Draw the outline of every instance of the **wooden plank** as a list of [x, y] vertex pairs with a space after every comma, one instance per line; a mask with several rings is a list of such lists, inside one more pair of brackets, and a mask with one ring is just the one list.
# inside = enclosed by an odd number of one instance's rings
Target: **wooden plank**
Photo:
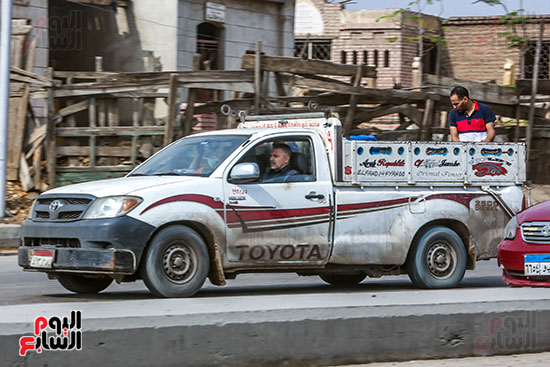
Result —
[[[194, 106], [196, 98], [196, 89], [190, 88], [188, 91], [188, 95], [187, 104], [183, 120], [183, 136], [190, 135], [192, 130], [192, 123], [194, 112]], [[193, 70], [198, 70], [200, 66], [200, 55], [194, 55], [193, 57], [192, 66]]]
[[60, 78], [63, 79], [71, 78], [74, 79], [107, 79], [115, 77], [121, 73], [113, 72], [99, 72], [67, 71], [54, 71], [54, 77], [58, 79]]
[[277, 95], [280, 96], [285, 96], [287, 95], [286, 91], [284, 87], [282, 75], [278, 72], [275, 72], [274, 75], [275, 75], [275, 79], [277, 91]]
[[12, 33], [11, 40], [10, 39], [11, 44], [10, 65], [14, 65], [18, 67], [22, 67], [23, 57], [22, 59], [23, 52], [22, 52], [24, 45], [25, 36], [19, 36]]
[[[178, 82], [182, 83], [187, 82], [195, 82], [236, 81], [244, 81], [253, 82], [253, 72], [241, 70], [192, 70], [190, 71], [173, 71], [151, 72], [129, 72], [125, 73], [103, 72], [60, 71], [55, 71], [55, 77], [64, 79], [68, 78], [79, 79], [97, 79], [102, 80], [109, 85], [113, 83], [127, 83], [160, 82], [168, 85], [170, 75], [175, 74], [178, 76]], [[86, 83], [77, 83], [83, 86], [87, 84], [92, 85], [98, 82], [90, 82]]]
[[177, 75], [173, 74], [170, 78], [169, 91], [169, 95], [167, 103], [168, 105], [168, 110], [165, 127], [165, 132], [164, 136], [163, 145], [167, 145], [173, 141], [174, 129], [175, 121], [177, 114], [177, 108], [176, 104], [177, 98]]
[[[129, 157], [132, 161], [132, 147], [124, 146], [108, 147], [110, 146], [97, 146], [95, 151], [96, 157]], [[89, 156], [90, 150], [90, 146], [58, 146], [56, 149], [57, 154], [61, 156], [78, 156], [82, 157], [85, 156]], [[161, 149], [156, 147], [152, 149], [152, 153], [156, 152]], [[134, 157], [144, 157], [138, 151]], [[137, 140], [138, 136], [134, 136], [131, 138]]]
[[155, 84], [140, 86], [113, 87], [105, 88], [81, 89], [77, 90], [69, 89], [60, 90], [56, 89], [55, 92], [55, 98], [87, 96], [110, 95], [118, 93], [122, 93], [137, 92], [161, 88], [167, 85], [160, 83], [159, 84]]
[[[517, 79], [516, 84], [517, 94], [520, 95], [531, 94], [531, 85], [532, 79]], [[537, 93], [539, 94], [550, 95], [550, 79], [538, 79], [537, 84]]]
[[11, 73], [10, 76], [10, 80], [11, 80], [28, 83], [42, 86], [47, 87], [51, 85], [51, 83], [46, 83], [29, 77]]
[[12, 20], [12, 31], [11, 29], [12, 36], [23, 36], [28, 34], [32, 29], [32, 25], [15, 25], [13, 24], [14, 20]]
[[262, 71], [262, 67], [261, 62], [262, 58], [261, 51], [261, 41], [257, 41], [256, 44], [254, 62], [254, 114], [259, 115], [260, 104], [260, 100], [262, 96], [261, 93]]
[[26, 160], [24, 156], [22, 155], [20, 156], [19, 175], [19, 179], [22, 189], [27, 192], [28, 191], [32, 188], [34, 187], [34, 183], [30, 175], [30, 170]]
[[[356, 65], [345, 65], [323, 60], [304, 60], [300, 58], [277, 56], [263, 56], [261, 63], [262, 70], [276, 72], [282, 72], [305, 75], [310, 74], [348, 76], [350, 77], [356, 75]], [[243, 57], [242, 68], [246, 70], [254, 70], [255, 58], [255, 54], [245, 54]], [[372, 78], [376, 78], [376, 68], [371, 66], [365, 66], [362, 77]]]
[[427, 140], [431, 140], [430, 125], [431, 120], [432, 122], [433, 110], [433, 101], [429, 99], [426, 101], [424, 113], [421, 125], [421, 133], [420, 140], [426, 141]]
[[252, 83], [246, 82], [229, 82], [207, 83], [200, 83], [183, 83], [182, 86], [188, 88], [199, 88], [215, 90], [226, 91], [232, 91], [244, 93], [254, 93], [254, 88]]
[[28, 46], [27, 51], [25, 57], [26, 58], [25, 63], [25, 70], [28, 72], [32, 72], [34, 68], [35, 60], [37, 37], [32, 37], [31, 40], [30, 44]]
[[232, 100], [216, 101], [212, 101], [202, 104], [199, 106], [195, 106], [194, 111], [195, 114], [214, 113], [219, 113], [222, 105], [227, 104], [234, 110], [243, 110], [249, 108], [252, 104], [252, 99], [234, 99]]
[[[53, 188], [57, 185], [56, 178], [56, 126], [54, 118], [55, 111], [54, 102], [54, 93], [55, 93], [53, 85], [48, 91], [47, 108], [47, 136], [46, 140], [47, 144], [47, 152], [46, 156], [47, 166], [48, 180], [49, 188]], [[47, 72], [47, 76], [51, 79], [53, 76], [53, 68], [49, 67]]]
[[359, 113], [355, 115], [354, 122], [357, 123], [366, 122], [378, 117], [384, 116], [389, 114], [400, 113], [408, 117], [420, 126], [422, 119], [422, 112], [415, 108], [407, 104], [404, 104], [396, 106], [382, 106], [370, 109]]
[[108, 124], [110, 127], [114, 127], [119, 125], [119, 112], [118, 99], [114, 98], [110, 99], [108, 99], [104, 102], [106, 102], [107, 110], [107, 118]]
[[143, 126], [138, 128], [131, 126], [127, 127], [123, 126], [117, 127], [97, 127], [93, 128], [83, 127], [58, 127], [56, 131], [58, 136], [63, 137], [72, 137], [107, 136], [141, 136], [164, 135], [165, 128], [162, 126]]
[[36, 146], [40, 145], [45, 138], [47, 134], [47, 124], [39, 126], [35, 126], [35, 127], [28, 140], [27, 144], [32, 144], [32, 147], [29, 152], [27, 152], [26, 158], [29, 158], [32, 153], [36, 147]]
[[[192, 71], [167, 73], [163, 72], [150, 73], [152, 77], [140, 77], [140, 74], [135, 74], [129, 73], [112, 75], [108, 80], [103, 80], [97, 81], [61, 85], [59, 90], [70, 89], [105, 88], [135, 86], [140, 86], [144, 84], [153, 84], [168, 85], [171, 74], [177, 74], [178, 83], [207, 83], [230, 82], [253, 82], [253, 73], [249, 71], [237, 70], [206, 70], [201, 71]], [[96, 73], [89, 75], [98, 75]], [[72, 77], [77, 79], [77, 76]]]
[[[114, 147], [104, 146], [97, 146], [95, 150], [96, 156], [109, 157], [131, 157], [131, 147], [118, 146]], [[63, 156], [89, 156], [90, 150], [90, 146], [58, 146], [56, 149], [57, 154]]]
[[[37, 146], [37, 147], [33, 152], [33, 169], [34, 185], [33, 185], [35, 190], [40, 190], [41, 186], [41, 182], [42, 172], [41, 168], [42, 156], [42, 146], [41, 144]], [[41, 142], [43, 141], [42, 139]]]
[[23, 95], [19, 98], [10, 98], [9, 114], [8, 137], [7, 176], [7, 180], [17, 180], [19, 175], [19, 170], [23, 147], [23, 141], [25, 132], [26, 120], [30, 86], [27, 83], [23, 88]]
[[[352, 129], [355, 112], [357, 101], [357, 95], [352, 94], [350, 98], [349, 106], [344, 123], [343, 132], [344, 136], [349, 136]], [[363, 73], [363, 66], [358, 64], [354, 80], [353, 87], [360, 87]]]
[[25, 70], [18, 67], [12, 65], [11, 67], [10, 65], [10, 73], [14, 73], [23, 76], [36, 80], [37, 85], [40, 82], [44, 84], [44, 86], [49, 86], [52, 84], [51, 80], [47, 79], [47, 78], [40, 75], [34, 73], [28, 70]]
[[423, 76], [425, 84], [432, 85], [433, 92], [448, 98], [452, 88], [459, 85], [469, 89], [471, 99], [479, 100], [484, 103], [488, 102], [506, 105], [513, 105], [517, 104], [517, 100], [516, 91], [514, 87], [501, 86], [493, 83], [484, 83], [457, 79], [441, 76], [426, 74]]
[[79, 112], [85, 110], [89, 108], [90, 102], [89, 100], [86, 100], [79, 102], [65, 107], [58, 111], [57, 116], [60, 117], [65, 117]]
[[[348, 94], [356, 94], [362, 96], [369, 97], [362, 103], [381, 103], [385, 104], [406, 103], [412, 103], [428, 99], [432, 99], [437, 101], [441, 100], [441, 96], [431, 93], [413, 91], [367, 88], [348, 86], [336, 82], [332, 83], [327, 81], [322, 82], [314, 79], [302, 77], [296, 77], [295, 85], [301, 87], [332, 92], [336, 92]], [[358, 103], [362, 102], [361, 98], [359, 98]]]

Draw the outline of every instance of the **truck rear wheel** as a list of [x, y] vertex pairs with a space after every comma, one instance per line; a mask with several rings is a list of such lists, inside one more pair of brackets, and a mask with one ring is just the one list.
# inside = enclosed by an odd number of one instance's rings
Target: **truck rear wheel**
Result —
[[467, 254], [463, 243], [457, 233], [446, 227], [439, 226], [431, 228], [424, 233], [412, 247], [407, 262], [408, 276], [416, 286], [422, 288], [452, 288], [457, 286], [461, 281], [465, 272], [467, 260]]
[[330, 284], [338, 286], [347, 286], [356, 285], [365, 279], [366, 275], [360, 271], [356, 273], [331, 273], [321, 274], [320, 277], [322, 280]]
[[206, 279], [209, 269], [209, 259], [207, 247], [199, 234], [190, 228], [182, 225], [174, 225], [164, 229], [155, 236], [145, 256], [142, 271], [143, 280], [150, 291], [160, 297], [190, 297], [200, 290]]
[[104, 290], [112, 283], [113, 279], [109, 277], [87, 277], [80, 275], [71, 274], [65, 273], [57, 274], [57, 279], [60, 284], [69, 291], [80, 294], [96, 294]]

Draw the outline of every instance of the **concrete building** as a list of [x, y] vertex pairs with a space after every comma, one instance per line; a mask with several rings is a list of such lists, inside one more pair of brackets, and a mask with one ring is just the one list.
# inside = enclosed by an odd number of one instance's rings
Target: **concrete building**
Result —
[[81, 31], [81, 47], [52, 50], [50, 61], [57, 70], [94, 70], [94, 56], [102, 56], [104, 71], [176, 70], [182, 71], [191, 69], [193, 54], [201, 54], [201, 69], [239, 69], [242, 56], [246, 50], [254, 49], [256, 41], [262, 41], [262, 50], [269, 55], [293, 55], [294, 0], [218, 0], [214, 1], [196, 0], [146, 0], [118, 1], [115, 8], [109, 0], [104, 5], [90, 4], [85, 0], [76, 3], [63, 0], [50, 0], [50, 14], [54, 17], [73, 17], [76, 29]]

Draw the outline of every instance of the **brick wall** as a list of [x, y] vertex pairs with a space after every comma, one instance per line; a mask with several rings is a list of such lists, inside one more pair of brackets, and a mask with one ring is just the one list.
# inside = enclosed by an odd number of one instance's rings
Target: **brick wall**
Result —
[[[444, 35], [447, 46], [442, 53], [442, 74], [459, 79], [465, 79], [477, 81], [495, 80], [498, 84], [502, 83], [504, 70], [503, 66], [507, 58], [515, 62], [515, 73], [520, 73], [520, 50], [508, 48], [505, 38], [497, 35], [507, 29], [501, 24], [496, 17], [447, 18], [444, 22]], [[538, 37], [539, 29], [539, 24], [526, 24], [526, 37], [535, 42]], [[547, 18], [543, 38], [550, 39], [550, 19]], [[539, 22], [542, 16], [531, 19]]]

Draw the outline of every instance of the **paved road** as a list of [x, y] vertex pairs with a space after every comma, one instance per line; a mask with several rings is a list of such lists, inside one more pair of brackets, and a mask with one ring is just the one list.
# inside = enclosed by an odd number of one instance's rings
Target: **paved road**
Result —
[[548, 366], [550, 363], [550, 352], [544, 353], [518, 354], [503, 356], [479, 357], [455, 358], [447, 359], [425, 360], [419, 360], [403, 362], [390, 362], [382, 363], [358, 364], [346, 366], [337, 366], [340, 367], [470, 367], [474, 366], [479, 367], [533, 367]]
[[[137, 300], [154, 298], [148, 291], [142, 281], [133, 283], [113, 284], [101, 294], [92, 296], [82, 296], [74, 294], [64, 289], [57, 281], [48, 279], [44, 273], [23, 272], [17, 264], [17, 256], [0, 256], [0, 305], [38, 303], [63, 302], [79, 302], [121, 300]], [[287, 295], [307, 293], [321, 293], [330, 292], [335, 289], [314, 276], [308, 277], [300, 277], [293, 273], [283, 274], [243, 274], [232, 280], [228, 280], [228, 285], [224, 287], [218, 287], [207, 283], [195, 297], [241, 296], [254, 295]], [[505, 287], [500, 277], [500, 273], [495, 260], [478, 262], [476, 271], [468, 271], [460, 287], [470, 289], [492, 287]], [[386, 292], [390, 291], [409, 292], [416, 290], [406, 275], [401, 276], [390, 276], [377, 279], [368, 278], [360, 285], [349, 290], [355, 292]]]
[[[341, 289], [326, 285], [316, 277], [300, 277], [293, 274], [248, 274], [239, 276], [225, 287], [206, 286], [194, 297], [186, 299], [154, 299], [141, 282], [110, 286], [103, 294], [84, 297], [70, 293], [41, 273], [25, 273], [16, 265], [16, 256], [0, 256], [0, 325], [4, 325], [5, 345], [10, 344], [9, 352], [14, 353], [16, 343], [11, 335], [27, 335], [36, 316], [68, 315], [73, 308], [81, 310], [84, 322], [89, 329], [86, 347], [78, 354], [70, 354], [75, 365], [99, 355], [109, 362], [124, 348], [123, 356], [135, 356], [136, 360], [163, 360], [167, 366], [179, 358], [191, 358], [185, 347], [172, 349], [174, 340], [187, 341], [199, 356], [222, 363], [227, 358], [237, 361], [257, 360], [259, 355], [267, 361], [274, 360], [293, 348], [293, 341], [307, 337], [324, 352], [314, 358], [326, 355], [336, 361], [346, 346], [352, 354], [378, 342], [377, 338], [382, 338], [388, 347], [399, 346], [391, 355], [405, 349], [414, 359], [473, 353], [474, 339], [481, 336], [491, 341], [498, 336], [489, 330], [492, 315], [504, 315], [512, 321], [525, 318], [526, 312], [536, 311], [538, 326], [528, 332], [536, 334], [536, 345], [549, 344], [547, 329], [550, 289], [510, 288], [504, 285], [495, 261], [479, 262], [477, 271], [469, 271], [458, 290], [417, 290], [405, 276], [368, 279], [357, 287]], [[367, 367], [444, 366], [453, 367], [478, 366], [540, 366], [548, 364], [549, 353], [490, 358], [417, 361], [372, 365]], [[55, 364], [56, 354], [32, 355], [38, 364]], [[376, 328], [388, 324], [387, 334], [372, 337], [361, 331]], [[249, 352], [228, 342], [232, 338], [248, 341]], [[159, 340], [158, 349], [142, 350], [133, 346], [146, 345], [152, 339]], [[296, 360], [313, 358], [302, 349], [294, 350]], [[417, 342], [429, 349], [418, 354]], [[401, 320], [398, 325], [388, 322], [388, 318]], [[423, 334], [418, 334], [418, 322], [423, 325]], [[281, 350], [273, 350], [273, 345], [284, 346]], [[19, 357], [14, 357], [9, 362], [20, 361]], [[342, 344], [332, 347], [335, 340]], [[355, 336], [347, 337], [355, 329]], [[213, 351], [212, 344], [220, 347]], [[107, 346], [117, 346], [111, 350]]]

